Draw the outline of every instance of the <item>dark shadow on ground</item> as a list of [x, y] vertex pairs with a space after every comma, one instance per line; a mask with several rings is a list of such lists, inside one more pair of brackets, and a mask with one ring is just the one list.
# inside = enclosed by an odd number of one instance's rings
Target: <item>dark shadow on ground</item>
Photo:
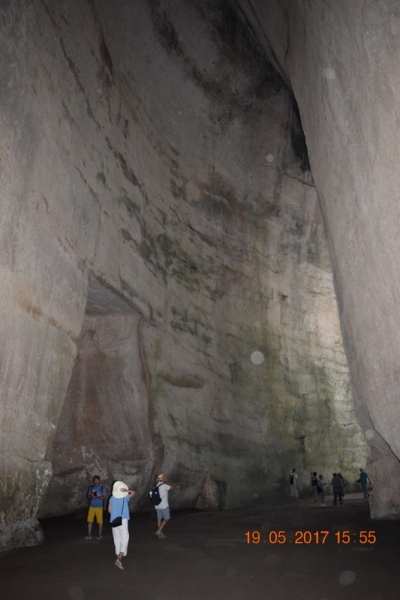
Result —
[[[0, 555], [0, 598], [11, 600], [108, 600], [120, 597], [142, 600], [285, 600], [289, 599], [312, 600], [383, 600], [400, 598], [399, 566], [400, 548], [400, 521], [372, 521], [369, 516], [368, 504], [356, 495], [347, 496], [343, 507], [332, 507], [332, 499], [328, 497], [326, 510], [309, 501], [301, 501], [297, 505], [263, 506], [212, 513], [186, 511], [174, 513], [165, 531], [168, 539], [160, 540], [155, 537], [155, 517], [150, 514], [135, 514], [131, 516], [129, 553], [125, 561], [125, 571], [120, 571], [114, 565], [114, 550], [110, 526], [106, 525], [102, 540], [85, 540], [86, 522], [71, 515], [43, 520], [45, 543], [39, 547], [19, 549]], [[329, 531], [325, 544], [321, 544], [322, 536], [313, 535], [311, 544], [295, 544], [302, 536], [296, 531]], [[260, 544], [246, 544], [246, 531], [260, 531]], [[361, 544], [364, 532], [376, 531], [376, 543]], [[283, 544], [271, 543], [276, 537], [271, 531], [284, 531], [287, 540]], [[350, 544], [338, 543], [338, 537], [345, 539], [347, 530], [350, 537]]]

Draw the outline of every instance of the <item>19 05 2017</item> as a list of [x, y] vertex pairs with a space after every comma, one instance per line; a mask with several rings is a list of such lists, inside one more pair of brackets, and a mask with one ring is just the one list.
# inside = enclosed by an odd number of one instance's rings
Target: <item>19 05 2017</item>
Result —
[[[273, 530], [268, 533], [266, 538], [262, 537], [261, 532], [257, 531], [246, 531], [245, 536], [246, 544], [255, 545], [265, 543], [282, 545], [288, 543], [292, 543], [296, 545], [325, 544], [331, 532], [327, 530], [313, 531], [306, 530], [304, 531], [298, 530], [294, 532], [294, 539], [292, 539], [292, 533], [289, 540], [285, 530], [277, 531]], [[349, 531], [339, 531], [332, 533], [332, 537], [337, 544], [345, 544], [358, 543], [364, 545], [373, 545], [377, 542], [376, 531], [370, 531], [364, 530], [353, 533]]]

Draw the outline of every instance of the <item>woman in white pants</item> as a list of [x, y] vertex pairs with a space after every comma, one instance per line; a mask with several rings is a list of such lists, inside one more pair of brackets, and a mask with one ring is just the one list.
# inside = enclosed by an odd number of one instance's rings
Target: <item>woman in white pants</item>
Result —
[[116, 481], [113, 486], [112, 495], [109, 499], [108, 507], [108, 511], [110, 514], [110, 524], [115, 518], [122, 517], [122, 524], [117, 527], [112, 527], [113, 539], [114, 539], [115, 551], [117, 557], [115, 564], [118, 568], [123, 569], [122, 561], [122, 557], [127, 555], [127, 551], [129, 539], [128, 521], [130, 517], [128, 505], [129, 500], [136, 494], [136, 491], [130, 490], [127, 485], [120, 481]]

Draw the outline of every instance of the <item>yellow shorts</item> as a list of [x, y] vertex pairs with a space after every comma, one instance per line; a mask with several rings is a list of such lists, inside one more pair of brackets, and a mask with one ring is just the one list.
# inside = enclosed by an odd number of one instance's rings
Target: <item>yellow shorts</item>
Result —
[[87, 519], [87, 522], [89, 522], [93, 523], [96, 516], [96, 520], [99, 524], [103, 523], [103, 508], [101, 507], [96, 508], [92, 507], [89, 507]]

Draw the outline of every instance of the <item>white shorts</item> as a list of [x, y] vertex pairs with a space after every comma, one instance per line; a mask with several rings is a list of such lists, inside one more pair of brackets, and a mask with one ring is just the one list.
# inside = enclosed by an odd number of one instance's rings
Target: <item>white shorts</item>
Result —
[[290, 486], [291, 497], [298, 497], [298, 493], [299, 494], [297, 486], [293, 485]]

